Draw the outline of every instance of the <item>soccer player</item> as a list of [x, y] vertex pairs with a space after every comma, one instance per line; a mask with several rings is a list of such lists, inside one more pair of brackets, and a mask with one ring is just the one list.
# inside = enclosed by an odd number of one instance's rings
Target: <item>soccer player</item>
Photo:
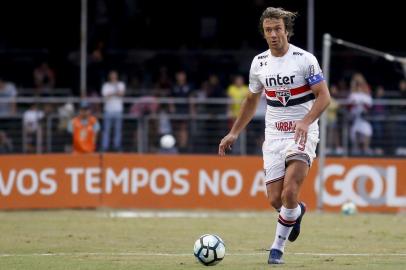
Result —
[[304, 203], [298, 201], [298, 194], [314, 158], [319, 135], [318, 126], [318, 119], [324, 110], [329, 106], [330, 96], [328, 88], [317, 60], [312, 54], [289, 43], [289, 39], [293, 34], [293, 26], [296, 13], [279, 8], [268, 7], [263, 13], [260, 19], [260, 30], [268, 45], [268, 50], [254, 57], [250, 70], [249, 83], [249, 93], [243, 102], [239, 115], [230, 131], [221, 141], [219, 145], [219, 155], [223, 156], [236, 140], [239, 134], [246, 126], [254, 115], [261, 93], [265, 91], [268, 104], [265, 119], [265, 140], [263, 144], [263, 155], [266, 187], [269, 202], [279, 213], [275, 237], [269, 255], [268, 264], [279, 264], [284, 263], [282, 257], [287, 239], [294, 242], [300, 233], [300, 223], [306, 209]]

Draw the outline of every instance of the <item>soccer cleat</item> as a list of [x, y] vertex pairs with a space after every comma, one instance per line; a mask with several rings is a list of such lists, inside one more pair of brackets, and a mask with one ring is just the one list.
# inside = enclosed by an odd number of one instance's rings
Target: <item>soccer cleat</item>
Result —
[[301, 208], [301, 213], [292, 229], [292, 230], [288, 238], [288, 239], [290, 242], [294, 242], [296, 240], [300, 233], [301, 222], [302, 218], [306, 211], [306, 205], [302, 202], [299, 203], [299, 204]]
[[269, 264], [284, 264], [284, 261], [282, 259], [283, 252], [279, 250], [275, 249], [271, 249], [269, 254], [268, 263]]

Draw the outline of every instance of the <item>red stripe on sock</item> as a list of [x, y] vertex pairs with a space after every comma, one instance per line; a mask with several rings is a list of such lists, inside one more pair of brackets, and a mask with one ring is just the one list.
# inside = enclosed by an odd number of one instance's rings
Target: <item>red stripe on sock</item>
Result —
[[280, 219], [282, 223], [287, 223], [285, 224], [291, 225], [296, 223], [296, 220], [290, 221], [288, 221], [284, 219], [283, 218], [280, 214], [279, 216], [279, 220]]

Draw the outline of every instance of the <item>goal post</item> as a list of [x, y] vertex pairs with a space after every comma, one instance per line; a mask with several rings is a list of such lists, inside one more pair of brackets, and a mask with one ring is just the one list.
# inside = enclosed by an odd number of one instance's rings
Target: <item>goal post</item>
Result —
[[[324, 179], [324, 172], [326, 153], [326, 138], [327, 125], [326, 121], [327, 121], [326, 111], [324, 111], [321, 116], [319, 120], [320, 128], [320, 138], [318, 158], [318, 190], [317, 205], [317, 209], [321, 211], [323, 208]], [[330, 59], [331, 47], [331, 35], [326, 33], [323, 37], [323, 43], [322, 68], [325, 80], [328, 86], [329, 84]]]

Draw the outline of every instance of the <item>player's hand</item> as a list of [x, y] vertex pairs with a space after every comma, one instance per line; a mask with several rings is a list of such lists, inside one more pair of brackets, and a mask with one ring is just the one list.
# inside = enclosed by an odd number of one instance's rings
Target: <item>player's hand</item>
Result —
[[298, 121], [296, 121], [294, 125], [295, 135], [294, 134], [295, 143], [297, 143], [300, 145], [304, 145], [306, 144], [308, 132], [309, 124], [302, 120]]
[[219, 148], [218, 153], [220, 156], [224, 156], [226, 151], [227, 150], [231, 150], [231, 148], [232, 144], [236, 141], [238, 136], [233, 134], [228, 133], [223, 139], [222, 139], [219, 145]]

